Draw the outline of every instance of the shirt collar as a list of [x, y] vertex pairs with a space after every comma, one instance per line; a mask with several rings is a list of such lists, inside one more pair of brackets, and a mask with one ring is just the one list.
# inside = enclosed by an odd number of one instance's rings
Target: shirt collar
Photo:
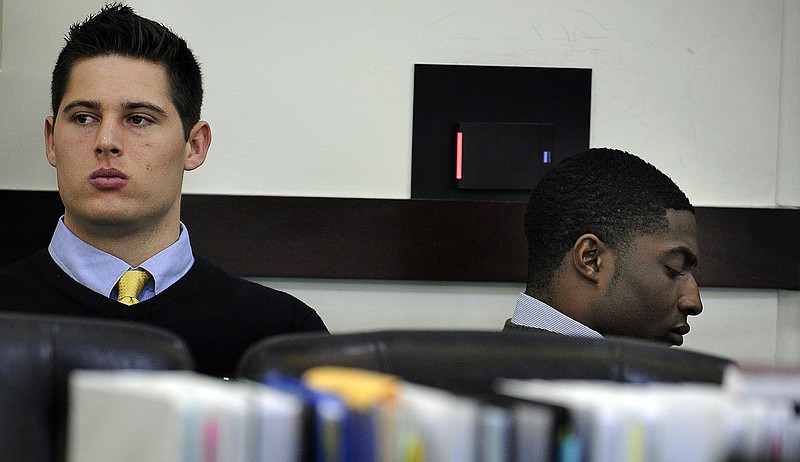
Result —
[[516, 324], [531, 327], [539, 328], [567, 335], [599, 338], [603, 338], [601, 334], [564, 314], [547, 304], [537, 299], [530, 296], [523, 292], [519, 295], [515, 311], [512, 317], [511, 321]]
[[[113, 293], [117, 282], [124, 272], [131, 268], [125, 261], [94, 247], [82, 240], [65, 226], [63, 216], [59, 219], [48, 249], [49, 253], [62, 270], [78, 282], [90, 289], [105, 296], [109, 296]], [[194, 260], [187, 229], [181, 222], [179, 238], [176, 242], [144, 262], [138, 267], [146, 270], [154, 277], [148, 288], [155, 295], [166, 289], [186, 274], [193, 264]]]

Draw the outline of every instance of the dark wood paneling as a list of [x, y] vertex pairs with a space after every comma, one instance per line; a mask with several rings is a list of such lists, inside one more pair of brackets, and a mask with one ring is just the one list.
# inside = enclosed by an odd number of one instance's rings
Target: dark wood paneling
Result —
[[[215, 261], [224, 261], [227, 269], [238, 274], [290, 277], [419, 280], [509, 281], [519, 280], [525, 265], [526, 254], [515, 251], [526, 246], [521, 226], [523, 210], [519, 203], [499, 202], [461, 202], [437, 200], [406, 200], [195, 196], [184, 199], [184, 220], [199, 251]], [[205, 212], [196, 213], [201, 206]]]
[[[184, 195], [182, 219], [190, 230], [194, 250], [236, 275], [299, 278], [521, 282], [525, 280], [526, 248], [522, 225], [525, 204], [520, 202], [314, 198], [205, 195]], [[703, 287], [727, 287], [800, 289], [800, 249], [795, 236], [800, 227], [800, 210], [787, 209], [709, 208], [697, 208], [701, 259], [696, 278]], [[56, 192], [0, 190], [0, 207], [5, 217], [0, 226], [0, 265], [17, 260], [47, 245], [62, 207]]]
[[800, 210], [792, 209], [718, 208], [698, 208], [696, 212], [701, 259], [695, 275], [702, 286], [724, 287], [800, 289], [800, 242], [797, 238], [800, 227]]

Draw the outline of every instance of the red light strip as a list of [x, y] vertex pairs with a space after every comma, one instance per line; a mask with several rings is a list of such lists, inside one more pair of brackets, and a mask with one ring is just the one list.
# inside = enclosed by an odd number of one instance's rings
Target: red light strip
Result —
[[461, 181], [462, 177], [463, 141], [463, 132], [457, 132], [456, 155], [456, 179]]

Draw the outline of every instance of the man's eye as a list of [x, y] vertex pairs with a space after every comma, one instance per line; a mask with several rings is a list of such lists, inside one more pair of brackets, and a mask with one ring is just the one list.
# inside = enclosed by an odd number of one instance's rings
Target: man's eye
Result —
[[131, 116], [129, 120], [133, 124], [138, 126], [143, 125], [145, 125], [149, 122], [145, 117], [136, 115], [135, 116]]
[[91, 122], [93, 119], [92, 117], [86, 114], [78, 114], [73, 117], [73, 120], [77, 123], [81, 125], [85, 125]]
[[676, 270], [666, 265], [666, 269], [668, 274], [670, 278], [676, 278], [680, 276], [685, 276], [685, 273], [681, 271]]

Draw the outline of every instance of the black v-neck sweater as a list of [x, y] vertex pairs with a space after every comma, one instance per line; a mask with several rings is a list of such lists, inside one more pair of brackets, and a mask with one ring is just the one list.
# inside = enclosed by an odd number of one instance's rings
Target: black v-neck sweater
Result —
[[236, 364], [246, 349], [259, 340], [280, 333], [307, 331], [327, 331], [325, 324], [314, 310], [291, 295], [228, 274], [218, 267], [198, 257], [189, 272], [174, 284], [154, 297], [130, 307], [88, 289], [67, 275], [44, 249], [28, 258], [0, 269], [0, 310], [33, 313], [109, 318], [142, 322], [170, 330], [182, 337], [192, 353], [197, 371], [214, 376], [234, 377]]

